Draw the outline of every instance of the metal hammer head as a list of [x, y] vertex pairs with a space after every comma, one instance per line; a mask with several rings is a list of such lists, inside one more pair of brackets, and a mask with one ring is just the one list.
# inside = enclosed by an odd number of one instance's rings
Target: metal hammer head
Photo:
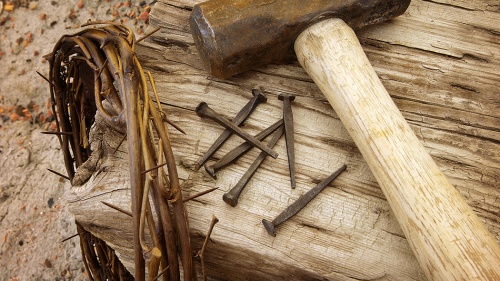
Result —
[[295, 59], [293, 44], [298, 35], [311, 24], [327, 18], [339, 18], [343, 20], [353, 29], [385, 21], [402, 14], [410, 4], [410, 0], [309, 0], [305, 1], [289, 0], [212, 0], [194, 6], [190, 19], [190, 23], [194, 41], [205, 65], [214, 77], [225, 78], [268, 63], [284, 63]]

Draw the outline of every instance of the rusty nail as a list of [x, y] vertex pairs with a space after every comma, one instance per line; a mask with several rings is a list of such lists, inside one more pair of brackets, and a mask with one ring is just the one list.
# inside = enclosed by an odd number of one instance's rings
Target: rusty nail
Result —
[[[244, 121], [256, 107], [259, 103], [267, 101], [267, 97], [260, 90], [254, 89], [252, 91], [253, 97], [237, 114], [232, 121], [237, 127], [244, 122]], [[232, 132], [230, 129], [225, 129], [204, 155], [198, 160], [196, 169], [198, 170], [219, 147], [231, 136]]]
[[[205, 169], [209, 175], [216, 179], [216, 172], [222, 168], [230, 164], [235, 162], [238, 158], [253, 147], [251, 143], [245, 142], [232, 150], [225, 155], [214, 164], [209, 166], [205, 165]], [[261, 141], [262, 140], [273, 132], [279, 127], [283, 124], [283, 119], [281, 119], [275, 123], [256, 135], [255, 134], [255, 138]]]
[[296, 201], [289, 206], [283, 211], [271, 222], [265, 219], [261, 220], [268, 233], [273, 236], [276, 236], [275, 228], [279, 225], [293, 216], [299, 212], [303, 208], [317, 195], [327, 186], [339, 175], [346, 169], [346, 165], [342, 165], [341, 167], [327, 178], [320, 183], [318, 185], [299, 197]]
[[203, 117], [207, 117], [211, 119], [230, 130], [234, 133], [238, 135], [242, 138], [251, 143], [274, 158], [277, 158], [278, 154], [267, 146], [258, 140], [254, 137], [245, 132], [233, 123], [226, 119], [209, 107], [207, 103], [202, 102], [196, 107], [196, 112], [199, 116]]
[[277, 96], [279, 100], [283, 101], [283, 115], [285, 130], [285, 135], [287, 152], [289, 168], [291, 187], [293, 190], [296, 186], [295, 175], [295, 163], [294, 140], [294, 135], [293, 116], [291, 106], [291, 102], [295, 99], [294, 95], [285, 94], [281, 94]]
[[[233, 188], [227, 193], [223, 194], [223, 200], [228, 204], [234, 207], [237, 205], [239, 196], [245, 187], [248, 182], [256, 171], [257, 169], [267, 156], [266, 152], [261, 152], [251, 165], [247, 171]], [[276, 132], [273, 135], [271, 139], [267, 145], [272, 148], [277, 142], [283, 134], [284, 132], [283, 126], [280, 126]]]

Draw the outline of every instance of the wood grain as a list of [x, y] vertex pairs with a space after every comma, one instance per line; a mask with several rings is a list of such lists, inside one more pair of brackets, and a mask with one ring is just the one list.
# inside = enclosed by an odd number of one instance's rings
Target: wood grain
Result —
[[500, 279], [500, 247], [456, 189], [449, 182], [414, 133], [394, 103], [369, 62], [352, 29], [342, 19], [328, 19], [315, 24], [303, 31], [295, 41], [295, 48], [298, 60], [311, 77], [337, 113], [353, 139], [378, 182], [390, 206], [422, 268], [430, 280], [493, 280]]
[[[213, 213], [220, 219], [214, 230], [206, 254], [209, 275], [217, 279], [239, 280], [274, 279], [299, 280], [426, 280], [424, 275], [369, 168], [343, 125], [322, 94], [298, 63], [286, 65], [268, 65], [226, 80], [213, 79], [203, 69], [190, 35], [187, 20], [191, 6], [199, 1], [163, 1], [156, 2], [151, 17], [151, 24], [163, 28], [137, 49], [141, 62], [155, 77], [165, 111], [188, 135], [182, 135], [171, 128], [171, 141], [179, 166], [185, 196], [216, 186], [219, 190], [187, 203], [195, 249], [199, 249]], [[459, 191], [496, 239], [500, 242], [500, 102], [498, 89], [500, 84], [500, 20], [498, 3], [491, 1], [413, 1], [406, 14], [390, 22], [356, 32], [365, 52], [392, 98], [427, 150], [450, 181]], [[276, 160], [266, 159], [242, 194], [237, 207], [230, 207], [222, 201], [222, 195], [234, 185], [259, 153], [253, 150], [235, 164], [219, 172], [217, 180], [213, 180], [203, 171], [194, 171], [194, 164], [223, 130], [213, 122], [200, 119], [193, 110], [203, 100], [230, 119], [251, 97], [251, 88], [261, 88], [268, 96], [268, 103], [259, 106], [245, 123], [244, 129], [254, 134], [281, 118], [281, 103], [276, 96], [282, 92], [298, 95], [292, 106], [294, 115], [297, 186], [296, 190], [290, 190], [284, 140], [277, 142], [275, 150], [280, 154]], [[68, 196], [69, 205], [79, 222], [115, 247], [125, 265], [131, 266], [129, 227], [131, 223], [127, 217], [103, 205], [99, 201], [109, 201], [126, 209], [129, 203], [127, 156], [108, 156], [97, 163], [106, 170], [94, 174], [85, 186], [73, 188]], [[264, 218], [271, 219], [302, 194], [344, 163], [348, 164], [348, 169], [295, 217], [278, 228], [276, 238], [269, 236], [260, 222]], [[242, 141], [233, 136], [214, 156], [215, 161]], [[127, 151], [125, 143], [118, 151]]]

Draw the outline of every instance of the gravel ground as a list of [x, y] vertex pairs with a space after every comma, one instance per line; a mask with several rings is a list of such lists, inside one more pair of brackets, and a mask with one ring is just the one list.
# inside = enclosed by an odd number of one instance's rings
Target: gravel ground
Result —
[[112, 20], [126, 24], [133, 29], [138, 37], [144, 34], [148, 24], [148, 10], [156, 1], [79, 0], [24, 0], [10, 1], [0, 0], [0, 103], [0, 280], [87, 280], [81, 257], [78, 238], [72, 238], [65, 242], [60, 241], [77, 233], [73, 217], [68, 211], [61, 198], [70, 185], [68, 181], [46, 170], [50, 169], [64, 173], [65, 170], [58, 141], [54, 136], [41, 134], [41, 132], [55, 129], [49, 101], [49, 85], [36, 71], [48, 77], [49, 63], [42, 57], [50, 52], [61, 35], [74, 33], [80, 30], [79, 26], [89, 20]]

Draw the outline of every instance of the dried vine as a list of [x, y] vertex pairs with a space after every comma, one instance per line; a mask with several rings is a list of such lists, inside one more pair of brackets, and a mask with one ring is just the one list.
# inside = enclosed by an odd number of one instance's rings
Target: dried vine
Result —
[[[129, 153], [134, 243], [135, 280], [154, 280], [161, 274], [163, 280], [180, 280], [180, 259], [185, 280], [193, 280], [197, 277], [192, 255], [187, 216], [184, 204], [174, 157], [171, 147], [168, 129], [165, 123], [169, 120], [161, 109], [153, 78], [148, 74], [157, 105], [151, 99], [146, 76], [134, 52], [136, 41], [132, 31], [123, 25], [104, 22], [90, 22], [85, 25], [92, 26], [75, 34], [63, 36], [55, 46], [53, 52], [45, 57], [50, 61], [50, 71], [49, 75], [50, 91], [58, 129], [58, 136], [63, 153], [68, 179], [73, 180], [78, 167], [87, 160], [92, 152], [88, 141], [90, 129], [97, 113], [101, 114], [106, 122], [126, 132]], [[120, 264], [116, 263], [117, 259], [111, 249], [77, 223], [86, 267], [94, 280], [126, 280], [131, 277], [124, 273], [126, 269]], [[152, 239], [152, 245], [148, 244], [144, 238], [146, 224]], [[162, 168], [166, 162], [167, 174]], [[148, 276], [146, 277], [145, 267], [148, 267]]]

